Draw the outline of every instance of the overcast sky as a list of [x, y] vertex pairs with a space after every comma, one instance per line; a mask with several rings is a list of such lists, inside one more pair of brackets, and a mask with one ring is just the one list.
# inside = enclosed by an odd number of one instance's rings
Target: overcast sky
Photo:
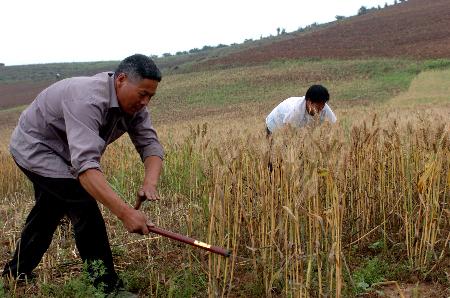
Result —
[[276, 35], [278, 26], [290, 32], [315, 22], [323, 23], [335, 20], [336, 15], [350, 16], [355, 15], [361, 6], [371, 7], [379, 5], [383, 7], [386, 2], [391, 5], [393, 0], [270, 0], [161, 0], [157, 1], [143, 0], [76, 0], [72, 1], [56, 0], [0, 0], [0, 7], [0, 62], [9, 65], [61, 62], [77, 62], [119, 60], [136, 53], [160, 55], [167, 52], [171, 53], [221, 44], [241, 43], [246, 39], [257, 39], [263, 36]]

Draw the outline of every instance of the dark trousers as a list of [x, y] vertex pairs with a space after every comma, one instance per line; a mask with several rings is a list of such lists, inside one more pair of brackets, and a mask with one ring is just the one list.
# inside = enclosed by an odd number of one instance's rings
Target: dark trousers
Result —
[[73, 226], [76, 245], [82, 260], [88, 264], [88, 272], [93, 269], [92, 263], [98, 260], [103, 262], [107, 273], [93, 281], [95, 286], [102, 283], [106, 286], [105, 290], [109, 291], [118, 285], [119, 281], [114, 269], [112, 255], [104, 221], [95, 199], [87, 193], [78, 181], [74, 179], [54, 178], [43, 177], [20, 167], [33, 184], [35, 195], [35, 204], [28, 216], [14, 255], [13, 259], [5, 265], [3, 274], [16, 277], [30, 276], [32, 271], [39, 263], [43, 255], [50, 245], [54, 233], [63, 216], [68, 216]]

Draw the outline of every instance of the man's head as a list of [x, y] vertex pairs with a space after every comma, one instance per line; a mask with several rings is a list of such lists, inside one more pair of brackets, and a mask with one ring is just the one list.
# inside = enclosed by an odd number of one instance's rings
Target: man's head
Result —
[[155, 64], [152, 59], [144, 55], [139, 54], [135, 54], [124, 59], [119, 65], [115, 71], [114, 77], [115, 79], [115, 87], [118, 101], [121, 108], [124, 112], [131, 115], [137, 112], [146, 106], [149, 102], [152, 96], [155, 95], [158, 84], [162, 78], [161, 74], [158, 68]]
[[306, 105], [306, 109], [308, 113], [312, 116], [313, 116], [321, 112], [325, 105], [325, 104], [329, 99], [329, 95], [328, 91], [324, 86], [320, 85], [312, 85], [307, 91], [305, 95]]

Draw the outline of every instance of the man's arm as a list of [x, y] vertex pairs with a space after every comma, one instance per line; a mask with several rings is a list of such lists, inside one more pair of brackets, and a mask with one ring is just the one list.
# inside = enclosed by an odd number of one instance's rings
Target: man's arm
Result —
[[128, 231], [143, 234], [149, 234], [147, 225], [152, 225], [147, 218], [142, 212], [135, 210], [121, 199], [113, 190], [109, 185], [100, 169], [100, 157], [106, 145], [104, 140], [99, 135], [99, 131], [103, 114], [101, 107], [92, 97], [85, 100], [69, 97], [62, 101], [62, 107], [66, 128], [67, 139], [69, 146], [71, 161], [73, 168], [73, 173], [79, 180], [82, 186], [88, 193], [105, 206], [122, 221]]
[[155, 200], [159, 200], [159, 196], [157, 190], [157, 186], [161, 171], [163, 162], [159, 156], [149, 156], [145, 158], [144, 163], [145, 171], [145, 175], [142, 188], [139, 191], [138, 195], [148, 200], [154, 201]]
[[128, 231], [145, 235], [149, 233], [147, 225], [152, 225], [144, 213], [134, 209], [123, 201], [112, 189], [107, 182], [102, 172], [96, 169], [89, 169], [79, 174], [79, 181], [85, 190], [98, 201], [108, 208], [115, 215], [122, 221]]
[[329, 104], [325, 104], [324, 111], [325, 109], [325, 116], [330, 123], [336, 123], [337, 119], [337, 118], [332, 110], [328, 105]]
[[163, 148], [159, 142], [156, 132], [152, 126], [150, 114], [147, 109], [144, 109], [137, 114], [129, 126], [128, 133], [132, 141], [144, 164], [145, 170], [145, 175], [142, 187], [138, 192], [138, 196], [136, 206], [138, 208], [143, 200], [158, 200], [159, 196], [157, 190], [157, 185], [161, 170], [164, 154]]

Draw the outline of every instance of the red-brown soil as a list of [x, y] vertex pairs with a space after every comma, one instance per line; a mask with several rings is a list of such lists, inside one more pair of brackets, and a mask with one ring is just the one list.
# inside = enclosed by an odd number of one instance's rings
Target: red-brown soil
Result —
[[38, 93], [51, 84], [53, 82], [41, 81], [36, 82], [24, 82], [5, 84], [0, 84], [0, 109], [8, 108], [21, 105], [30, 103], [34, 99]]
[[322, 58], [356, 58], [379, 57], [409, 57], [417, 59], [436, 58], [450, 58], [450, 0], [409, 0], [409, 1], [359, 16], [352, 17], [309, 32], [291, 34], [292, 37], [258, 47], [248, 49], [225, 56], [205, 61], [202, 65], [239, 65], [253, 63], [258, 63], [281, 58], [291, 59], [317, 57]]

